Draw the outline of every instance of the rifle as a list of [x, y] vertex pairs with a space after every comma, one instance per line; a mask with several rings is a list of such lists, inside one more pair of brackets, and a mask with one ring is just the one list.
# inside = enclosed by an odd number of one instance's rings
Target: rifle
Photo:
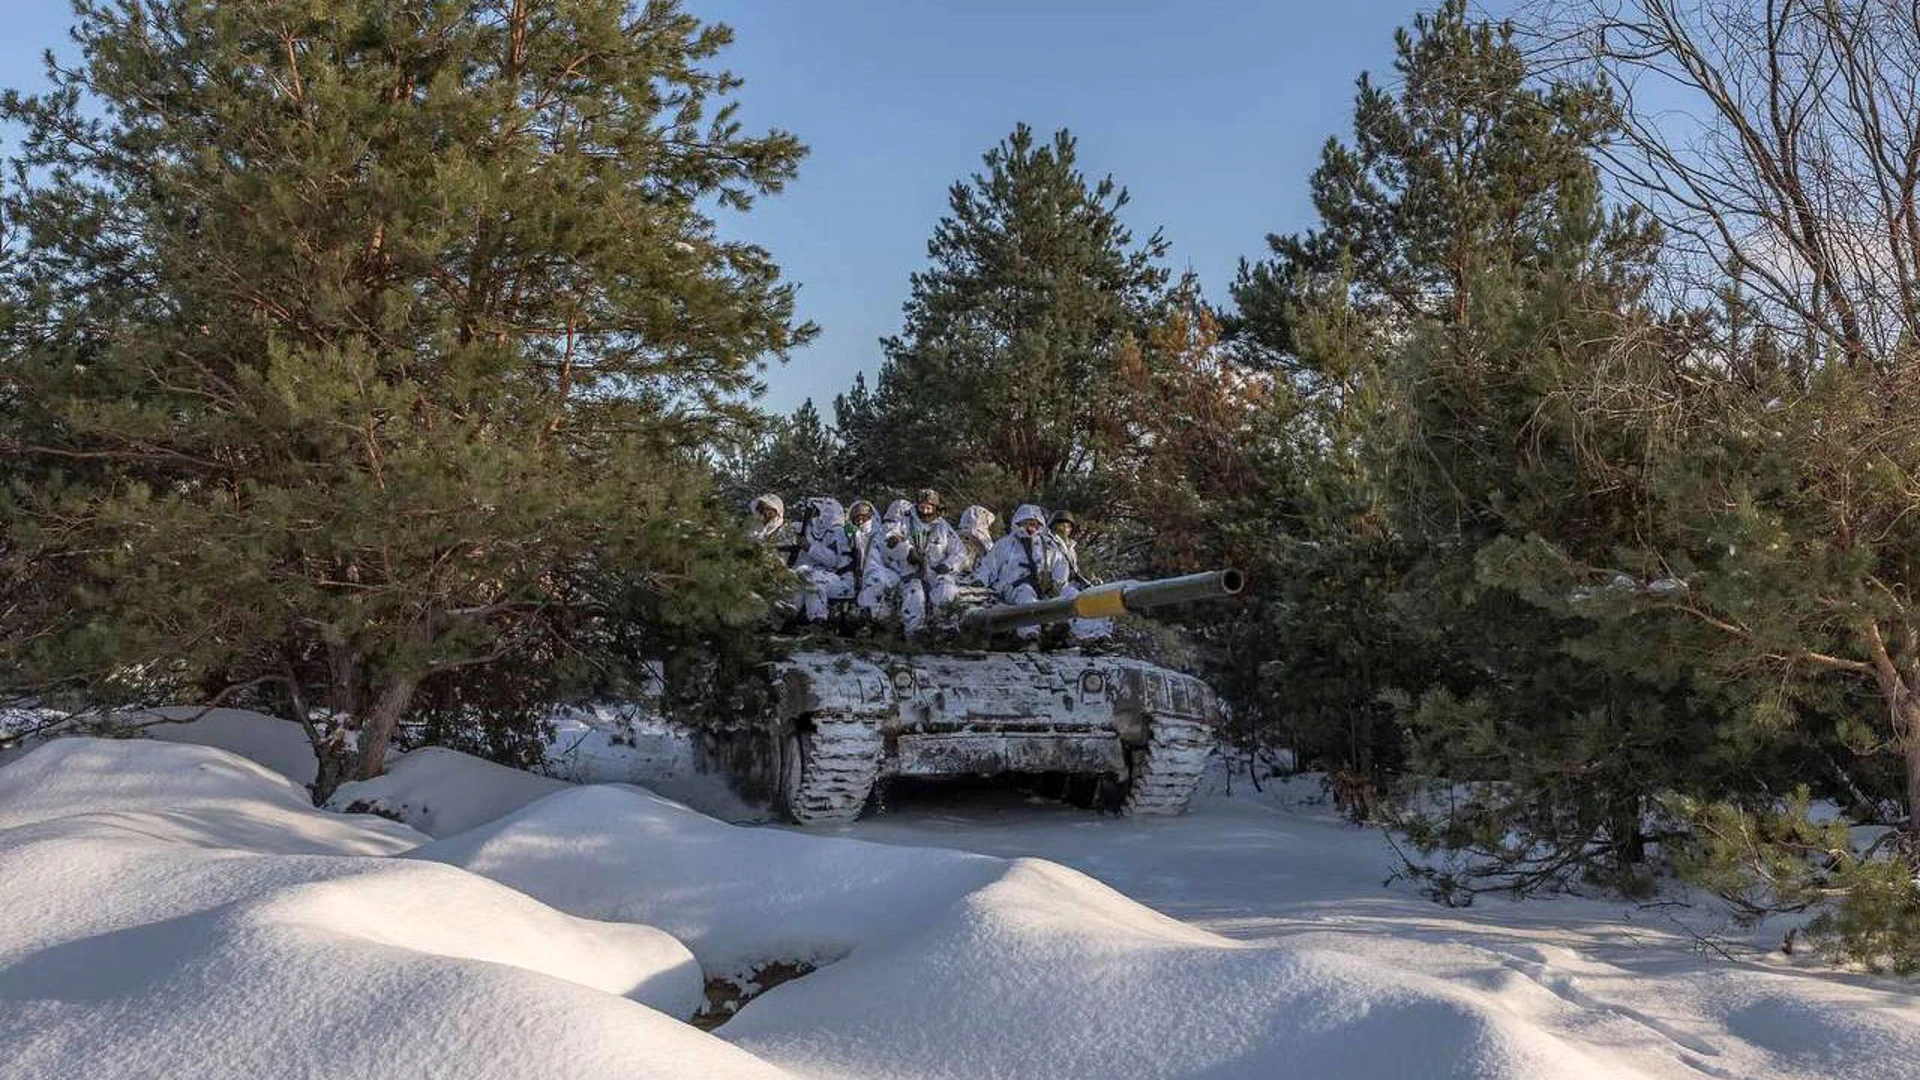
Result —
[[807, 537], [811, 522], [818, 513], [817, 507], [809, 501], [796, 526], [793, 543], [777, 546], [776, 551], [786, 552], [786, 564], [789, 569], [795, 568], [800, 553], [808, 547]]
[[1078, 564], [1077, 551], [1071, 548], [1063, 541], [1058, 541], [1061, 545], [1062, 552], [1068, 563], [1069, 569], [1069, 581], [1081, 588], [1092, 588], [1096, 583], [1083, 574]]
[[859, 528], [849, 520], [843, 527], [844, 535], [848, 550], [847, 565], [841, 568], [841, 573], [852, 572], [857, 586], [864, 578], [866, 552], [859, 541]]
[[1035, 551], [1036, 546], [1045, 542], [1040, 536], [1021, 537], [1020, 542], [1025, 554], [1026, 573], [1021, 580], [1032, 587], [1037, 598], [1050, 599], [1057, 595], [1058, 587], [1049, 573], [1044, 581], [1040, 577]]

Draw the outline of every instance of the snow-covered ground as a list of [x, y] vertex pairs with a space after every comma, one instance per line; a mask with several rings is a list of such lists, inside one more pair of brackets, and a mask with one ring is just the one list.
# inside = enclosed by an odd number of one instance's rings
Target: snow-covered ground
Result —
[[425, 838], [385, 820], [314, 811], [304, 791], [280, 775], [222, 750], [147, 741], [74, 738], [51, 742], [0, 770], [0, 1075], [15, 1078], [269, 1077], [775, 1076], [777, 1071], [679, 1021], [700, 998], [700, 974], [685, 946], [652, 927], [578, 919], [481, 877], [397, 855]]
[[[1235, 941], [1320, 951], [1353, 961], [1386, 964], [1411, 988], [1430, 979], [1481, 997], [1493, 1012], [1586, 1053], [1595, 1068], [1537, 1075], [1920, 1078], [1920, 984], [1831, 971], [1805, 956], [1799, 965], [1777, 953], [1778, 932], [1749, 933], [1732, 926], [1709, 897], [1685, 908], [1557, 897], [1515, 901], [1483, 897], [1470, 909], [1448, 909], [1421, 899], [1404, 883], [1386, 884], [1398, 861], [1379, 832], [1352, 826], [1318, 803], [1316, 783], [1300, 782], [1260, 796], [1237, 784], [1234, 797], [1212, 793], [1181, 818], [1119, 820], [994, 790], [925, 792], [844, 830], [842, 834], [892, 844], [937, 845], [1010, 857], [1044, 858], [1081, 870], [1156, 910]], [[1449, 1070], [1438, 1051], [1410, 1075], [1481, 1075]]]
[[[1565, 898], [1443, 910], [1384, 880], [1394, 863], [1382, 840], [1285, 791], [1207, 796], [1184, 818], [1125, 821], [989, 789], [894, 797], [884, 814], [828, 835], [723, 823], [636, 786], [558, 784], [443, 751], [411, 753], [358, 795], [424, 828], [310, 809], [297, 786], [242, 758], [201, 747], [71, 738], [0, 768], [0, 1073], [10, 1077], [295, 1075], [993, 1077], [1920, 1077], [1920, 1004], [1911, 985], [1802, 967], [1754, 951], [1720, 959], [1670, 922], [1671, 909]], [[784, 960], [818, 967], [753, 999], [711, 1036], [688, 1026], [700, 974], [741, 976]], [[1696, 928], [1714, 924], [1708, 910], [1680, 912]]]

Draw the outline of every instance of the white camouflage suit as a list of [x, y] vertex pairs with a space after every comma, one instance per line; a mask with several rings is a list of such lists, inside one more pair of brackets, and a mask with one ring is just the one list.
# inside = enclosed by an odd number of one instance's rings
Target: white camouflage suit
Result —
[[[1057, 540], [1045, 529], [1046, 515], [1039, 507], [1027, 503], [1016, 510], [1011, 520], [1011, 530], [991, 547], [975, 569], [975, 576], [1004, 603], [1025, 603], [1046, 597], [1071, 595], [1070, 566]], [[1039, 626], [1024, 625], [1016, 629], [1017, 636], [1028, 639], [1038, 636]], [[1022, 528], [1026, 521], [1037, 521], [1041, 528], [1030, 537]]]
[[[1072, 598], [1080, 591], [1072, 581], [1073, 565], [1062, 542], [1046, 528], [1046, 515], [1040, 507], [1029, 504], [1020, 506], [1013, 515], [1011, 531], [997, 541], [975, 569], [975, 575], [1005, 603], [1026, 603], [1046, 596]], [[1084, 640], [1103, 638], [1111, 632], [1110, 619], [1074, 619], [1070, 624], [1074, 638]], [[1015, 631], [1020, 638], [1029, 639], [1038, 636], [1039, 626], [1025, 625]], [[1038, 521], [1040, 530], [1029, 538], [1022, 528], [1024, 521]]]
[[808, 501], [811, 513], [802, 536], [796, 537], [790, 566], [803, 579], [803, 586], [790, 601], [801, 610], [808, 621], [817, 622], [826, 620], [829, 601], [846, 599], [854, 595], [855, 587], [853, 572], [855, 561], [853, 542], [847, 530], [845, 514], [838, 500], [828, 497], [814, 497]]
[[[854, 501], [848, 508], [848, 518], [846, 530], [855, 558], [855, 587], [864, 585], [864, 573], [870, 546], [876, 527], [872, 504], [862, 498]], [[862, 507], [869, 513], [864, 526], [856, 523], [855, 518]]]
[[996, 520], [996, 515], [980, 505], [970, 505], [962, 512], [959, 525], [962, 557], [959, 574], [968, 580], [978, 581], [977, 568], [994, 544], [991, 528]]
[[927, 597], [912, 539], [915, 522], [912, 505], [902, 498], [889, 505], [869, 545], [864, 578], [858, 601], [861, 606], [879, 620], [891, 617], [897, 609], [904, 631], [914, 635], [924, 626]]
[[[780, 542], [785, 530], [784, 503], [779, 495], [770, 493], [757, 496], [750, 504], [750, 510], [756, 517], [749, 533], [751, 538], [762, 543], [775, 544]], [[772, 510], [772, 517], [764, 520], [759, 516], [763, 508]]]
[[956, 599], [959, 589], [959, 577], [968, 562], [966, 547], [959, 532], [943, 517], [936, 516], [930, 520], [919, 519], [916, 511], [910, 535], [920, 559], [919, 571], [926, 587], [928, 611], [937, 617]]

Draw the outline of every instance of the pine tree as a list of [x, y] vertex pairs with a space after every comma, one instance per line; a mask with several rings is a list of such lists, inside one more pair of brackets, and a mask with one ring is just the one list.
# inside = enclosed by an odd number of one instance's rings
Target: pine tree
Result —
[[811, 399], [806, 399], [791, 415], [774, 417], [763, 427], [756, 429], [740, 457], [725, 470], [729, 476], [728, 486], [735, 501], [743, 503], [759, 494], [771, 492], [790, 500], [816, 494], [836, 495], [850, 488], [839, 469], [843, 449], [835, 432], [826, 426]]
[[883, 484], [889, 471], [884, 442], [884, 427], [876, 396], [869, 390], [864, 372], [857, 372], [852, 385], [847, 391], [836, 395], [833, 403], [834, 429], [841, 443], [835, 470], [850, 491], [873, 493]]
[[1168, 275], [1157, 263], [1167, 245], [1157, 232], [1139, 245], [1119, 218], [1128, 194], [1109, 177], [1090, 182], [1077, 168], [1077, 141], [1064, 129], [1042, 144], [1023, 123], [984, 157], [985, 170], [949, 190], [950, 214], [939, 223], [928, 246], [930, 268], [913, 275], [902, 333], [883, 342], [886, 356], [874, 393], [874, 423], [847, 426], [849, 446], [877, 465], [875, 478], [896, 488], [934, 481], [977, 492], [996, 487], [1026, 499], [1096, 471], [1100, 421], [1114, 407], [1115, 351], [1142, 328]]
[[[1508, 888], [1564, 881], [1603, 851], [1619, 869], [1637, 859], [1646, 799], [1664, 790], [1708, 790], [1726, 774], [1712, 767], [1715, 702], [1693, 693], [1682, 664], [1626, 655], [1612, 625], [1570, 602], [1576, 586], [1552, 566], [1512, 557], [1531, 537], [1548, 536], [1568, 560], [1602, 559], [1658, 530], [1645, 462], [1661, 433], [1595, 399], [1594, 388], [1624, 377], [1649, 384], [1676, 378], [1689, 341], [1652, 313], [1643, 296], [1659, 237], [1637, 214], [1607, 208], [1591, 153], [1617, 120], [1612, 101], [1599, 86], [1536, 80], [1507, 25], [1472, 20], [1455, 0], [1398, 34], [1395, 89], [1360, 80], [1353, 143], [1330, 142], [1312, 182], [1320, 229], [1271, 241], [1274, 260], [1245, 270], [1236, 288], [1241, 346], [1308, 394], [1332, 486], [1313, 505], [1337, 516], [1307, 524], [1314, 560], [1334, 568], [1328, 579], [1366, 591], [1361, 598], [1319, 598], [1320, 609], [1391, 622], [1393, 632], [1351, 634], [1361, 651], [1343, 662], [1406, 725], [1415, 766], [1428, 773], [1499, 783], [1425, 835], [1492, 856], [1474, 865]], [[1317, 673], [1283, 666], [1275, 675], [1312, 685]]]
[[[1240, 334], [1265, 348], [1270, 362], [1288, 364], [1302, 360], [1293, 344], [1292, 321], [1333, 280], [1359, 315], [1397, 333], [1428, 323], [1462, 324], [1474, 310], [1477, 279], [1490, 272], [1551, 263], [1566, 253], [1563, 221], [1580, 216], [1596, 194], [1597, 178], [1588, 152], [1617, 124], [1613, 102], [1591, 85], [1535, 80], [1510, 24], [1469, 18], [1464, 0], [1447, 0], [1395, 34], [1395, 85], [1385, 88], [1364, 74], [1358, 79], [1351, 144], [1329, 138], [1311, 181], [1312, 200], [1322, 227], [1301, 234], [1267, 237], [1272, 259], [1244, 266], [1233, 290]], [[1615, 243], [1636, 243], [1630, 228]]]
[[622, 656], [754, 612], [761, 579], [729, 513], [714, 506], [702, 447], [745, 414], [757, 358], [783, 353], [812, 332], [792, 319], [792, 295], [764, 250], [716, 231], [714, 208], [741, 210], [791, 177], [804, 149], [787, 133], [744, 134], [725, 98], [738, 80], [707, 65], [731, 37], [663, 1], [583, 0], [553, 7], [497, 0], [307, 3], [294, 0], [85, 0], [77, 5], [81, 67], [51, 72], [55, 89], [40, 98], [9, 94], [0, 113], [25, 130], [6, 213], [22, 234], [7, 272], [0, 450], [8, 573], [48, 584], [0, 611], [4, 660], [41, 683], [149, 699], [270, 688], [293, 719], [324, 703], [359, 722], [356, 775], [376, 774], [415, 692], [515, 663], [604, 676]]

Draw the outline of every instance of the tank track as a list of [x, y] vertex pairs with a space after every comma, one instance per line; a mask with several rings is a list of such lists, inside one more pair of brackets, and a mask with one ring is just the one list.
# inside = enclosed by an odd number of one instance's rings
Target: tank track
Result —
[[1155, 717], [1151, 720], [1148, 745], [1133, 754], [1131, 778], [1120, 810], [1123, 815], [1172, 815], [1184, 812], [1203, 774], [1207, 759], [1215, 745], [1215, 736], [1208, 726], [1190, 721]]
[[849, 823], [861, 814], [879, 773], [882, 742], [880, 731], [869, 721], [831, 717], [815, 718], [812, 729], [799, 735], [801, 758], [797, 784], [787, 791], [786, 812], [798, 825]]

